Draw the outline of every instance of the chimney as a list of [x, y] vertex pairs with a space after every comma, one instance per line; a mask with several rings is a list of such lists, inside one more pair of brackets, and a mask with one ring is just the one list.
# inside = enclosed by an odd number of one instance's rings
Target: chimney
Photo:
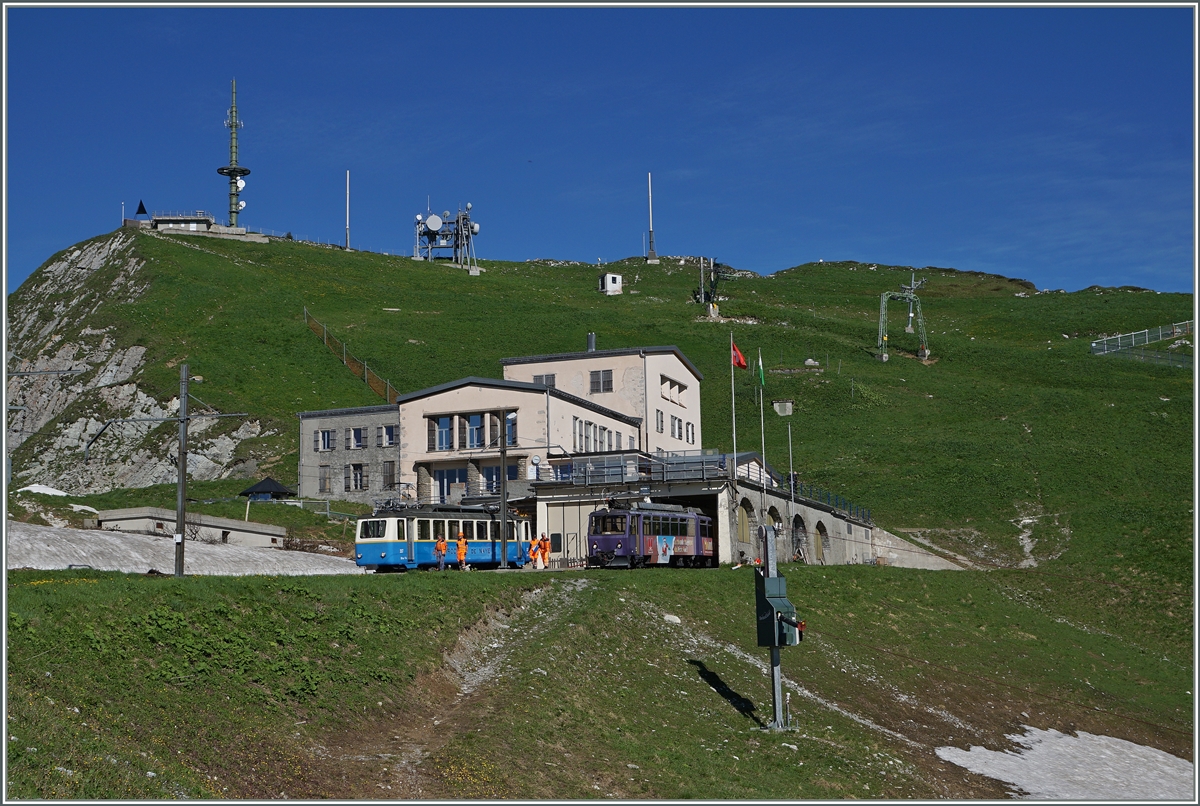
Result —
[[596, 334], [593, 332], [589, 332], [587, 335], [587, 352], [594, 352], [596, 349]]

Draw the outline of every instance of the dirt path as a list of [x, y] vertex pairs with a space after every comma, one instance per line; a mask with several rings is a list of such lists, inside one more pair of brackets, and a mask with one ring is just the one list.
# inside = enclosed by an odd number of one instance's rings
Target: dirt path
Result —
[[332, 789], [322, 796], [339, 798], [452, 799], [462, 796], [454, 778], [470, 771], [435, 768], [425, 762], [456, 737], [478, 729], [490, 709], [485, 703], [490, 682], [510, 672], [506, 663], [513, 650], [525, 643], [534, 634], [525, 628], [535, 623], [543, 630], [563, 612], [570, 597], [590, 584], [586, 579], [554, 579], [550, 585], [526, 593], [520, 607], [510, 612], [493, 611], [481, 622], [461, 634], [454, 648], [445, 655], [441, 670], [413, 681], [413, 697], [399, 714], [387, 720], [330, 737], [325, 745], [314, 745], [310, 751], [318, 763], [333, 762], [339, 773], [325, 776]]

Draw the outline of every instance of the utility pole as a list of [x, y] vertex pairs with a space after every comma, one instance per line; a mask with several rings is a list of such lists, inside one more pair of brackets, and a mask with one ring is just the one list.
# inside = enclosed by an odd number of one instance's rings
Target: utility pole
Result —
[[177, 511], [175, 537], [175, 577], [184, 576], [184, 545], [186, 514], [187, 431], [188, 427], [187, 407], [188, 395], [188, 363], [181, 364], [180, 390], [179, 431], [177, 497]]

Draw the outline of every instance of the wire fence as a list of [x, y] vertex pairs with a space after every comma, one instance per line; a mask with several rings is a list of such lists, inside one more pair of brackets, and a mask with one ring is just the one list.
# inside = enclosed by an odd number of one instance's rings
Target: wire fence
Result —
[[396, 387], [387, 379], [370, 370], [366, 363], [350, 353], [345, 342], [332, 335], [326, 326], [310, 315], [305, 305], [304, 310], [304, 320], [309, 329], [322, 338], [326, 345], [335, 355], [339, 355], [343, 363], [358, 377], [362, 378], [369, 388], [389, 403], [394, 402]]
[[1188, 354], [1181, 354], [1157, 350], [1148, 350], [1144, 348], [1126, 348], [1115, 351], [1111, 351], [1105, 354], [1110, 356], [1140, 361], [1157, 365], [1163, 365], [1191, 369], [1194, 364], [1193, 356]]
[[[1101, 355], [1116, 352], [1190, 334], [1194, 331], [1194, 320], [1183, 322], [1135, 332], [1108, 337], [1096, 340], [1091, 343], [1091, 353]], [[1190, 358], [1187, 366], [1191, 366]]]

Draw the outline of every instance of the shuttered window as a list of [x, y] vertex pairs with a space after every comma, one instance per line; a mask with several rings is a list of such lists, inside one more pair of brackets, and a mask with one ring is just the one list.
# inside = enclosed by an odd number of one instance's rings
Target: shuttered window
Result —
[[351, 466], [348, 464], [344, 466], [344, 491], [349, 492], [351, 489]]
[[313, 433], [314, 437], [314, 451], [319, 453], [320, 449], [320, 431], [315, 429]]
[[430, 453], [437, 449], [437, 424], [436, 420], [431, 418], [427, 421], [428, 425], [428, 442], [427, 449]]

